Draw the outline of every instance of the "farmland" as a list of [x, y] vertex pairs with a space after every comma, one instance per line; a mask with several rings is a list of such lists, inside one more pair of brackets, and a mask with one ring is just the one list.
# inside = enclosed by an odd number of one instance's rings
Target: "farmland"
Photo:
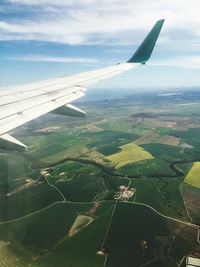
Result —
[[188, 174], [187, 175], [185, 179], [185, 182], [195, 187], [200, 188], [200, 162], [195, 162], [192, 167]]
[[112, 155], [106, 157], [106, 159], [107, 159], [115, 163], [116, 167], [116, 168], [120, 168], [128, 164], [143, 160], [151, 159], [154, 157], [149, 153], [145, 151], [145, 150], [138, 146], [134, 144], [130, 143], [131, 144], [124, 145], [120, 147], [121, 149], [121, 151]]
[[[0, 259], [7, 267], [53, 267], [57, 266], [84, 267], [152, 266], [167, 267], [177, 267], [177, 263], [189, 252], [198, 251], [197, 231], [200, 220], [199, 200], [200, 190], [198, 177], [200, 156], [200, 94], [188, 91], [173, 97], [161, 97], [159, 93], [139, 93], [132, 96], [97, 100], [96, 97], [76, 104], [88, 113], [87, 118], [73, 118], [50, 114], [34, 121], [15, 131], [13, 135], [28, 146], [28, 152], [3, 152], [0, 156]], [[128, 197], [120, 199], [121, 194]], [[129, 197], [128, 191], [132, 192]]]

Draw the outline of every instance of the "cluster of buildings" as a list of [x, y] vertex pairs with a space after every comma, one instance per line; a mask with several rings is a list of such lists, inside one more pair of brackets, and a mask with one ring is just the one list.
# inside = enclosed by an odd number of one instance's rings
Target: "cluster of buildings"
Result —
[[117, 200], [126, 201], [133, 197], [135, 195], [136, 191], [136, 189], [134, 188], [130, 188], [129, 186], [121, 185], [119, 187], [119, 191], [115, 194], [114, 199]]

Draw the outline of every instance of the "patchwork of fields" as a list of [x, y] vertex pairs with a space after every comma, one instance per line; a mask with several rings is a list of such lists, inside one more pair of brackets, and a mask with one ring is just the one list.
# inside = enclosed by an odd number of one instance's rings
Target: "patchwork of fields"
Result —
[[[144, 266], [177, 267], [177, 263], [189, 252], [198, 251], [199, 247], [197, 240], [197, 225], [200, 225], [200, 212], [198, 203], [200, 198], [200, 95], [190, 92], [174, 97], [160, 97], [158, 93], [136, 94], [132, 97], [83, 102], [80, 107], [88, 112], [88, 117], [84, 119], [53, 115], [48, 116], [26, 125], [21, 129], [16, 130], [15, 135], [18, 139], [28, 145], [28, 153], [8, 152], [0, 155], [0, 260], [6, 267], [57, 267], [121, 267]], [[188, 108], [187, 103], [196, 102]]]

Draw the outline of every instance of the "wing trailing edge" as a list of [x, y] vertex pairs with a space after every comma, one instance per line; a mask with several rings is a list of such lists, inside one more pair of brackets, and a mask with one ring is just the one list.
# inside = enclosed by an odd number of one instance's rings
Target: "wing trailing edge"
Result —
[[73, 105], [69, 104], [68, 104], [66, 105], [65, 105], [51, 112], [52, 113], [61, 115], [65, 115], [79, 117], [86, 117], [86, 112], [85, 112], [78, 108]]
[[27, 146], [25, 145], [21, 142], [10, 135], [9, 134], [5, 134], [0, 136], [0, 147], [7, 150], [14, 150], [21, 151], [25, 151], [27, 150]]

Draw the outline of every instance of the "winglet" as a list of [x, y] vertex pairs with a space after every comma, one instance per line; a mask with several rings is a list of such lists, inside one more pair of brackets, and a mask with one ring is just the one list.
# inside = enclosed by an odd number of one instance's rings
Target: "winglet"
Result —
[[145, 64], [148, 59], [149, 59], [151, 55], [157, 40], [163, 25], [164, 21], [164, 19], [163, 19], [156, 22], [152, 29], [141, 44], [134, 54], [127, 62], [130, 63], [138, 63]]

